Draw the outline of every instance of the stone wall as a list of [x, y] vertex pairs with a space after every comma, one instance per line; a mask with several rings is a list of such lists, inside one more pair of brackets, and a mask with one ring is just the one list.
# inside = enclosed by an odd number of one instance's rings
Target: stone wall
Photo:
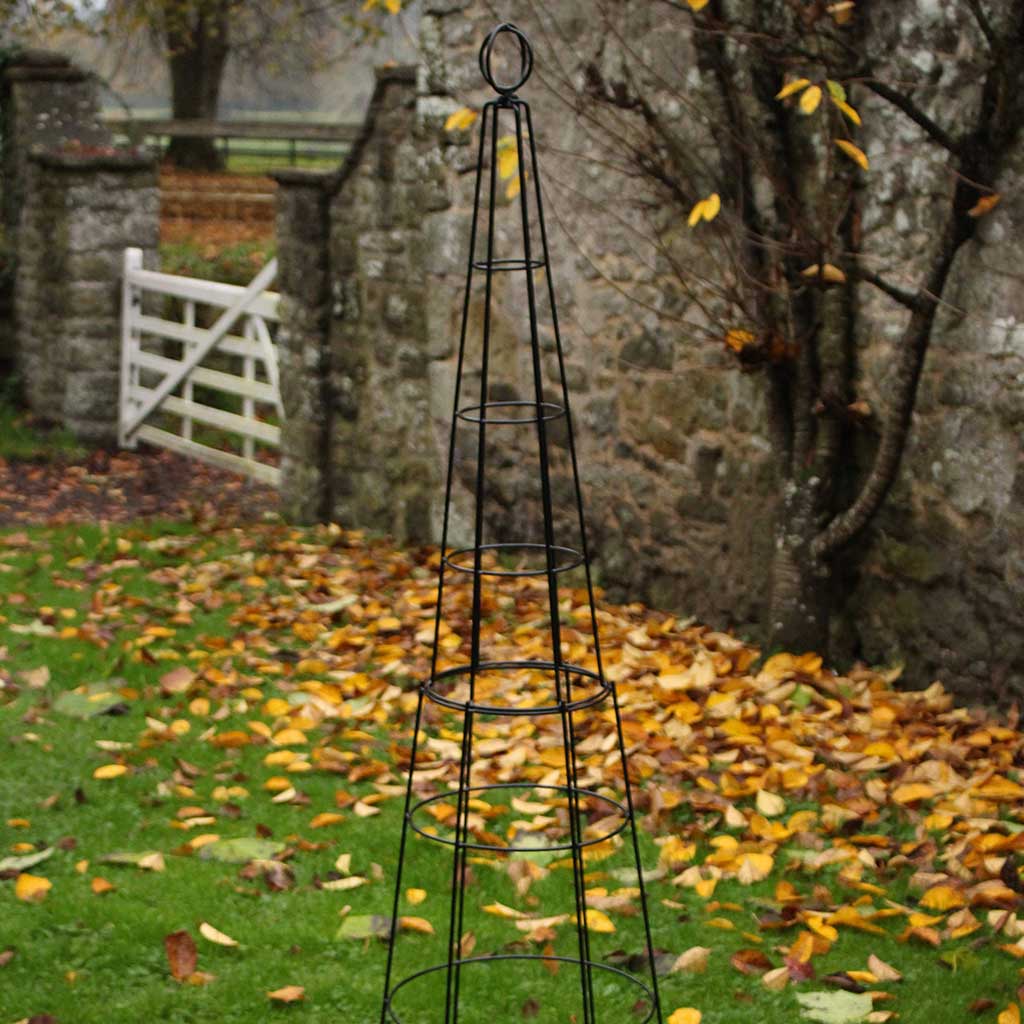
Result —
[[[329, 189], [330, 232], [326, 276], [319, 284], [316, 360], [327, 369], [315, 431], [329, 442], [314, 456], [312, 443], [298, 459], [316, 496], [291, 495], [295, 509], [416, 539], [438, 539], [442, 476], [469, 226], [474, 153], [463, 138], [439, 130], [448, 111], [485, 100], [474, 58], [480, 40], [499, 16], [514, 18], [534, 39], [538, 68], [523, 94], [532, 104], [548, 205], [553, 265], [598, 574], [614, 598], [639, 598], [752, 633], [765, 603], [774, 509], [779, 487], [766, 426], [762, 381], [738, 371], [703, 313], [709, 296], [687, 285], [685, 268], [710, 258], [685, 229], [653, 234], [638, 217], [647, 186], [608, 169], [615, 144], [572, 95], [589, 60], [615, 75], [625, 59], [641, 63], [660, 111], [701, 144], [700, 108], [659, 92], [658, 82], [670, 79], [700, 98], [683, 16], [669, 28], [653, 4], [616, 6], [616, 32], [602, 35], [580, 0], [494, 6], [487, 0], [427, 0], [421, 27], [423, 62], [416, 90], [407, 76], [380, 87], [365, 141]], [[837, 625], [835, 654], [878, 662], [906, 661], [912, 684], [942, 678], [968, 696], [996, 699], [1024, 689], [1024, 457], [1020, 440], [1024, 394], [1024, 311], [1019, 279], [1024, 204], [1015, 185], [1024, 169], [1024, 146], [999, 183], [1005, 198], [960, 257], [929, 359], [910, 450], [887, 508], [843, 566], [851, 599]], [[944, 170], [915, 127], [861, 98], [873, 183], [864, 204], [864, 238], [899, 282], [913, 286]], [[928, 110], [956, 122], [978, 98], [968, 65], [934, 59], [937, 42], [949, 53], [967, 44], [955, 15], [925, 0], [898, 0], [880, 17], [879, 67], [901, 80], [924, 77]], [[904, 320], [863, 289], [858, 393], [877, 411], [885, 408], [886, 372]], [[494, 326], [509, 350], [522, 349], [526, 324], [517, 295], [498, 291]], [[523, 505], [516, 465], [505, 465], [500, 488], [507, 499], [494, 516], [499, 525], [513, 524]], [[513, 356], [496, 369], [508, 395], [529, 393], [529, 370]], [[869, 427], [855, 458], [868, 459], [877, 438]], [[473, 294], [469, 310], [477, 327], [481, 300]]]
[[159, 227], [159, 200], [155, 162], [153, 158], [113, 152], [89, 156], [74, 152], [35, 151], [30, 155], [23, 185], [15, 295], [17, 335], [17, 364], [28, 406], [38, 416], [63, 425], [86, 442], [115, 443], [118, 432], [121, 286], [123, 251], [128, 245], [143, 248], [150, 264], [156, 259]]
[[110, 145], [110, 135], [100, 120], [97, 83], [94, 77], [76, 66], [64, 55], [47, 51], [25, 50], [8, 60], [0, 69], [0, 175], [2, 179], [3, 252], [0, 256], [0, 364], [14, 362], [15, 332], [13, 318], [13, 299], [14, 269], [17, 263], [17, 236], [31, 151], [37, 147], [63, 149], [73, 145], [86, 147]]

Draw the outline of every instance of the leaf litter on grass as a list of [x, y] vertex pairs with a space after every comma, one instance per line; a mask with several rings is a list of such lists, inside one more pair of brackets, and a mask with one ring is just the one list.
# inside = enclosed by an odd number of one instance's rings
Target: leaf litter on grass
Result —
[[[651, 889], [668, 908], [703, 903], [707, 945], [666, 955], [667, 970], [698, 972], [717, 960], [773, 991], [817, 979], [839, 990], [804, 1001], [809, 1014], [845, 1013], [879, 1003], [869, 1019], [889, 1020], [890, 985], [900, 982], [898, 942], [934, 949], [954, 969], [966, 941], [1012, 963], [1024, 959], [1024, 917], [1019, 917], [1024, 821], [1020, 775], [1022, 741], [1014, 708], [1001, 720], [956, 705], [939, 683], [917, 692], [894, 689], [898, 674], [859, 667], [839, 676], [813, 654], [777, 654], [761, 662], [757, 649], [728, 634], [641, 607], [603, 605], [599, 614], [606, 675], [616, 683], [638, 811], [660, 850]], [[168, 825], [187, 836], [141, 855], [94, 851], [97, 859], [149, 867], [166, 853], [243, 864], [242, 879], [261, 879], [271, 893], [294, 886], [291, 861], [334, 841], [233, 834], [231, 809], [243, 800], [308, 805], [301, 781], [306, 772], [337, 779], [334, 808], [310, 807], [309, 826], [317, 836], [403, 796], [417, 681], [429, 672], [435, 603], [437, 551], [403, 552], [354, 532], [262, 526], [230, 533], [231, 550], [218, 550], [215, 537], [166, 537], [115, 545], [109, 561], [72, 559], [53, 571], [58, 585], [88, 592], [88, 612], [82, 620], [64, 620], [26, 595], [9, 595], [3, 618], [14, 626], [45, 628], [47, 641], [120, 649], [153, 680], [140, 690], [112, 679], [53, 698], [45, 680], [27, 720], [64, 709], [77, 716], [142, 704], [146, 721], [134, 744], [100, 747], [110, 759], [92, 773], [107, 786], [124, 786], [141, 766], [160, 771], [159, 798], [181, 802]], [[567, 829], [566, 811], [550, 788], [559, 778], [560, 724], [555, 720], [493, 722], [475, 749], [474, 780], [501, 785], [513, 769], [531, 780], [504, 804], [473, 800], [469, 831], [483, 846], [556, 845]], [[523, 577], [488, 607], [487, 640], [510, 655], [539, 647], [545, 634], [546, 593]], [[417, 789], [439, 834], [452, 826], [455, 809], [444, 788], [457, 771], [461, 736], [441, 727], [425, 746]], [[580, 786], [622, 786], [612, 716], [579, 716]], [[230, 757], [245, 749], [258, 756], [265, 775], [232, 785], [228, 771], [206, 799], [199, 796], [208, 774], [186, 756], [196, 743]], [[630, 882], [588, 888], [587, 924], [592, 931], [615, 934], [616, 919], [637, 914], [638, 891]], [[572, 916], [494, 904], [481, 907], [539, 944], [574, 926]], [[573, 662], [594, 668], [585, 590], [564, 593], [562, 636]], [[890, 942], [888, 953], [818, 979], [817, 966], [847, 931]], [[515, 854], [502, 861], [520, 897], [566, 861], [555, 854]], [[606, 806], [587, 799], [588, 864], [597, 864], [622, 842]], [[469, 601], [455, 602], [442, 623], [442, 667], [468, 636]], [[340, 938], [386, 936], [388, 918], [355, 915], [341, 921]], [[384, 872], [351, 874], [347, 859], [321, 886], [345, 889], [378, 883]], [[715, 899], [716, 887], [771, 885], [770, 895], [741, 903]], [[47, 880], [11, 869], [22, 899], [42, 899]], [[115, 573], [141, 573], [158, 595], [139, 602]], [[741, 930], [752, 944], [715, 959], [716, 935]], [[227, 613], [227, 631], [195, 633], [206, 613]], [[402, 930], [432, 934], [428, 919], [403, 916]], [[21, 689], [14, 673], [4, 671], [0, 701]], [[27, 541], [20, 534], [0, 558], [24, 557]]]

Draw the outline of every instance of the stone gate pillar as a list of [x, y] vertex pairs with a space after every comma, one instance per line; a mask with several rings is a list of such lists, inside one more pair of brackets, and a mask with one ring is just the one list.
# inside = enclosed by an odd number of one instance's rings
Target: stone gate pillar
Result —
[[86, 154], [74, 150], [65, 152], [37, 151], [30, 154], [21, 214], [15, 296], [17, 359], [28, 405], [36, 415], [61, 424], [87, 443], [116, 443], [118, 421], [121, 271], [125, 247], [141, 247], [150, 261], [155, 260], [159, 238], [159, 199], [155, 158], [115, 150]]

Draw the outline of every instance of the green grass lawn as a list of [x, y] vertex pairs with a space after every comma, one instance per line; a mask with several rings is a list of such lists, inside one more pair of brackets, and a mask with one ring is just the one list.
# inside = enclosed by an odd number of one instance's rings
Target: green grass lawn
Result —
[[33, 424], [28, 413], [17, 405], [10, 394], [0, 394], [0, 457], [28, 461], [49, 461], [55, 458], [75, 459], [84, 457], [85, 451], [70, 433], [60, 428], [44, 430], [37, 424]]
[[[315, 582], [317, 558], [357, 593], [364, 579], [380, 602], [399, 599], [424, 566], [328, 533], [264, 527], [191, 534], [178, 524], [150, 524], [132, 528], [79, 527], [0, 534], [0, 679], [0, 859], [53, 850], [46, 860], [23, 871], [49, 880], [53, 887], [39, 903], [17, 899], [13, 870], [0, 885], [0, 948], [15, 954], [0, 970], [0, 1024], [48, 1013], [62, 1023], [295, 1021], [370, 1024], [379, 1018], [386, 948], [380, 940], [338, 936], [344, 923], [390, 913], [402, 801], [388, 795], [396, 740], [411, 727], [408, 699], [346, 696], [341, 715], [304, 728], [309, 742], [272, 738], [302, 719], [318, 681], [335, 679], [312, 654], [316, 617], [288, 613]], [[706, 973], [670, 972], [661, 978], [663, 1008], [697, 1007], [705, 1024], [794, 1024], [801, 1019], [798, 992], [833, 990], [823, 978], [833, 972], [864, 969], [872, 953], [898, 968], [905, 980], [867, 987], [893, 995], [874, 1009], [896, 1011], [901, 1024], [991, 1020], [1016, 997], [1019, 961], [998, 950], [988, 927], [940, 948], [895, 938], [906, 922], [897, 916], [878, 935], [842, 928], [830, 952], [812, 959], [817, 978], [774, 992], [729, 964], [734, 952], [757, 947], [778, 967], [796, 931], [765, 928], [779, 879], [789, 879], [813, 906], [817, 886], [843, 893], [838, 867], [805, 874], [799, 858], [778, 855], [772, 876], [754, 886], [723, 879], [709, 900], [662, 877], [649, 887], [654, 942], [668, 965], [693, 945], [712, 948]], [[577, 982], [569, 967], [514, 962], [465, 968], [461, 1023], [531, 1020], [569, 1024], [578, 1012]], [[547, 951], [506, 919], [480, 909], [497, 901], [531, 914], [561, 914], [571, 910], [571, 872], [550, 867], [522, 896], [503, 864], [485, 858], [474, 861], [466, 894], [465, 927], [476, 937], [474, 954]], [[449, 849], [421, 838], [412, 843], [404, 885], [427, 895], [416, 905], [403, 896], [400, 914], [429, 921], [435, 935], [405, 929], [396, 948], [397, 976], [443, 961], [451, 881]], [[259, 868], [204, 858], [197, 836], [268, 838], [289, 849], [285, 888], [270, 885]], [[614, 933], [592, 933], [594, 960], [620, 964], [644, 949], [640, 916], [610, 910]], [[601, 1023], [641, 1021], [647, 1010], [632, 985], [598, 971], [595, 986]], [[426, 976], [399, 994], [405, 1024], [443, 1021], [443, 973]], [[198, 945], [198, 970], [215, 976], [202, 985], [173, 981], [164, 950], [165, 935], [187, 929]], [[59, 695], [89, 683], [120, 700], [119, 713], [82, 718], [60, 713]], [[613, 892], [629, 885], [627, 848], [591, 864], [588, 885]], [[349, 658], [360, 677], [390, 671], [393, 685], [410, 690], [414, 679], [388, 668], [395, 646], [376, 635], [373, 656]], [[362, 619], [347, 609], [333, 616], [344, 649], [388, 611], [370, 604]], [[163, 693], [160, 680], [184, 664], [201, 674], [188, 691]], [[163, 854], [162, 872], [104, 861], [123, 852]], [[880, 879], [892, 901], [909, 900], [906, 871]], [[303, 1002], [274, 1005], [265, 994], [291, 984], [305, 987]], [[340, 758], [329, 771], [307, 752], [325, 736]], [[560, 925], [552, 947], [555, 955], [574, 955], [575, 929]], [[234, 949], [199, 936], [203, 921], [238, 941]], [[643, 859], [652, 871], [660, 858], [653, 836], [642, 836]], [[458, 740], [455, 721], [438, 717], [430, 723], [442, 738]], [[128, 772], [107, 780], [93, 777], [97, 767], [124, 763]], [[338, 812], [342, 821], [314, 828], [316, 815]], [[280, 750], [292, 750], [292, 764], [266, 764]], [[273, 802], [285, 783], [297, 791], [290, 802]], [[351, 875], [367, 881], [349, 889], [330, 886]], [[969, 1008], [978, 999], [995, 1004], [975, 1015]], [[223, 738], [233, 734], [252, 740], [237, 748]], [[97, 895], [96, 878], [115, 888]], [[894, 819], [877, 829], [906, 827]]]

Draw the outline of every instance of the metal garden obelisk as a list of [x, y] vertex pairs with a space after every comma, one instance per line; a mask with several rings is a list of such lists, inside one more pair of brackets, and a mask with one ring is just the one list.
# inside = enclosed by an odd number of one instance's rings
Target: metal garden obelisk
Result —
[[[526, 36], [512, 24], [501, 24], [488, 35], [480, 49], [480, 73], [497, 94], [482, 109], [448, 464], [433, 650], [429, 675], [419, 686], [401, 838], [399, 842], [381, 1024], [498, 1024], [528, 1000], [539, 1022], [660, 1021], [657, 980], [617, 690], [603, 671], [562, 339], [560, 335], [531, 110], [517, 93], [531, 75], [534, 56]], [[402, 926], [403, 880], [413, 846], [430, 846], [450, 857], [442, 899], [448, 899], [440, 954], [431, 960], [413, 950], [415, 968], [396, 981], [396, 953]], [[629, 863], [607, 877], [635, 871], [636, 884], [628, 889], [643, 979], [596, 956], [593, 935], [604, 915], [588, 904], [588, 864], [618, 853]], [[483, 893], [493, 876], [495, 885], [511, 885], [510, 877], [546, 885], [542, 917], [497, 905], [533, 936], [482, 951], [494, 922], [466, 892], [475, 886]], [[529, 475], [535, 492], [521, 494], [514, 511], [488, 515], [498, 473], [508, 473], [510, 450], [520, 475]], [[528, 597], [544, 610], [525, 645], [510, 618]], [[492, 70], [497, 42], [519, 59], [516, 79], [503, 85]], [[523, 318], [514, 352], [509, 353], [509, 327], [497, 328], [499, 302]], [[525, 395], [496, 386], [496, 368], [518, 367]], [[526, 736], [543, 755], [541, 764], [521, 764], [513, 739]], [[583, 757], [601, 727], [607, 740], [597, 764]], [[499, 167], [517, 168], [519, 188], [500, 188]], [[451, 506], [460, 487], [472, 510], [457, 522]], [[492, 775], [481, 767], [494, 751], [509, 750]], [[537, 937], [558, 925], [565, 950]], [[423, 738], [444, 716], [450, 719], [435, 743]], [[515, 527], [514, 539], [493, 539], [490, 531]], [[518, 860], [517, 871], [502, 873], [508, 860]], [[555, 485], [559, 465], [564, 469], [565, 486]]]

